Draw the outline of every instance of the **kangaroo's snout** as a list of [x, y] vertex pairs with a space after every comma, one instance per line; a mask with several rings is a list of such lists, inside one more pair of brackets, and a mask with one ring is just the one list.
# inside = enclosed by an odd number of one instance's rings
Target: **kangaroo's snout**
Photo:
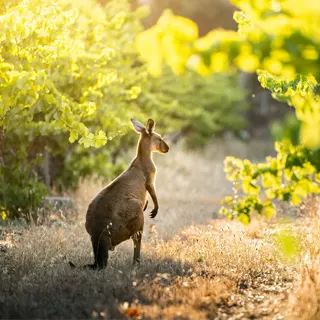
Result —
[[162, 153], [167, 153], [169, 150], [170, 149], [168, 145], [162, 140], [160, 145], [160, 149]]

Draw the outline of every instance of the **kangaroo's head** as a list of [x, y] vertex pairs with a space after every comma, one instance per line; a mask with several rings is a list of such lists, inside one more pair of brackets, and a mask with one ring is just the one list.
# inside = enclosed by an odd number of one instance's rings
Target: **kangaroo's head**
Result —
[[141, 135], [140, 140], [140, 146], [146, 150], [144, 151], [158, 152], [162, 153], [166, 153], [169, 151], [169, 147], [166, 143], [161, 136], [161, 135], [156, 132], [155, 131], [155, 124], [154, 120], [150, 119], [147, 122], [146, 126], [143, 125], [143, 124], [136, 120], [131, 118], [132, 119], [130, 119], [134, 127], [135, 131]]

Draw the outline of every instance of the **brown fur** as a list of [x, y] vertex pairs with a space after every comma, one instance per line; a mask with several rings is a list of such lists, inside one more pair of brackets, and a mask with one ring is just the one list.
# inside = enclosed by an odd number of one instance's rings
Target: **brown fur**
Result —
[[149, 119], [146, 127], [136, 120], [131, 119], [135, 129], [140, 135], [137, 150], [137, 154], [127, 169], [119, 176], [100, 192], [90, 204], [87, 211], [86, 220], [86, 230], [90, 234], [95, 258], [94, 264], [89, 266], [93, 268], [102, 268], [106, 267], [108, 258], [108, 250], [113, 250], [115, 246], [128, 239], [132, 238], [134, 242], [134, 263], [140, 263], [140, 250], [144, 221], [143, 211], [147, 208], [147, 191], [149, 192], [154, 204], [154, 208], [151, 212], [151, 218], [155, 217], [159, 208], [155, 190], [156, 167], [152, 159], [152, 152], [157, 151], [163, 153], [168, 152], [169, 148], [167, 144], [162, 140], [161, 136], [154, 131], [155, 124], [153, 120]]

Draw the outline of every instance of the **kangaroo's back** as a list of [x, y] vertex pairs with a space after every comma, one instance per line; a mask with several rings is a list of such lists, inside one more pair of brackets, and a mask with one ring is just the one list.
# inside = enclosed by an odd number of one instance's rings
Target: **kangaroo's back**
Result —
[[[114, 220], [121, 218], [126, 220], [131, 218], [130, 212], [136, 211], [136, 202], [139, 202], [140, 207], [143, 208], [146, 201], [146, 194], [145, 181], [146, 179], [142, 171], [134, 167], [131, 166], [107, 186], [93, 199], [88, 208], [86, 216], [86, 229], [90, 235], [101, 231]], [[134, 198], [137, 201], [127, 201]], [[125, 214], [129, 211], [129, 215]]]

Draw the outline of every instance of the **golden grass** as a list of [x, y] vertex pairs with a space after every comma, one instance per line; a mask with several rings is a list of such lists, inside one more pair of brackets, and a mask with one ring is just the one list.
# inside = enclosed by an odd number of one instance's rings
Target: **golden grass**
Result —
[[[108, 268], [100, 272], [69, 268], [68, 261], [73, 261], [77, 266], [92, 262], [91, 244], [84, 227], [84, 217], [87, 204], [100, 188], [98, 184], [85, 183], [74, 198], [82, 199], [82, 207], [77, 220], [71, 222], [67, 219], [56, 218], [57, 223], [31, 227], [20, 232], [7, 230], [0, 233], [0, 314], [2, 318], [103, 319], [231, 319], [303, 319], [308, 320], [319, 319], [320, 280], [319, 271], [320, 233], [317, 214], [311, 213], [282, 222], [275, 220], [254, 219], [248, 228], [237, 222], [217, 218], [218, 199], [230, 192], [230, 185], [225, 181], [220, 159], [215, 158], [215, 150], [209, 150], [203, 155], [185, 153], [178, 149], [170, 156], [157, 157], [158, 175], [157, 183], [160, 212], [154, 221], [147, 216], [142, 249], [142, 266], [138, 269], [132, 269], [133, 246], [130, 240], [118, 246], [110, 255]], [[274, 235], [288, 229], [294, 235], [302, 239], [300, 255], [290, 260], [283, 259]], [[319, 206], [315, 203], [307, 205], [310, 211], [318, 212]]]
[[304, 250], [301, 259], [302, 257], [298, 279], [292, 292], [289, 298], [289, 303], [288, 307], [290, 319], [299, 320], [297, 319], [306, 320], [320, 319], [320, 224], [319, 220], [320, 216], [320, 203], [318, 197], [306, 205], [312, 208], [309, 214], [305, 213], [305, 215], [311, 216], [311, 219], [305, 219], [305, 225], [302, 233], [304, 237]]
[[[252, 232], [241, 224], [224, 220], [214, 220], [208, 224], [185, 227], [180, 233], [167, 241], [162, 240], [154, 229], [146, 233], [144, 240], [142, 266], [136, 270], [131, 268], [132, 254], [133, 249], [130, 241], [119, 246], [111, 255], [108, 268], [100, 272], [69, 268], [67, 261], [71, 260], [78, 265], [89, 263], [92, 257], [89, 239], [84, 232], [83, 221], [54, 227], [37, 226], [25, 231], [18, 237], [10, 238], [11, 246], [6, 253], [0, 254], [1, 284], [0, 313], [5, 318], [119, 318], [130, 315], [148, 319], [209, 319], [281, 319], [281, 316], [295, 316], [295, 319], [318, 319], [319, 279], [318, 263], [304, 264], [300, 273], [299, 266], [303, 261], [289, 263], [281, 259], [272, 236], [273, 232], [283, 226], [276, 223]], [[315, 247], [305, 242], [304, 258]]]
[[2, 291], [4, 301], [0, 305], [1, 314], [6, 318], [86, 318], [90, 317], [117, 318], [131, 314], [144, 318], [157, 319], [161, 318], [206, 319], [219, 317], [219, 319], [239, 319], [260, 318], [282, 314], [281, 306], [286, 302], [288, 290], [295, 276], [294, 268], [283, 264], [277, 254], [276, 248], [270, 239], [267, 231], [261, 231], [263, 240], [250, 237], [251, 233], [238, 223], [217, 219], [209, 224], [187, 227], [167, 242], [158, 237], [155, 231], [146, 235], [143, 245], [143, 256], [142, 265], [138, 270], [131, 269], [132, 253], [133, 249], [130, 241], [119, 246], [111, 255], [108, 268], [100, 272], [70, 269], [67, 263], [69, 259], [78, 265], [88, 263], [92, 258], [89, 240], [83, 229], [83, 222], [55, 227], [34, 227], [23, 232], [6, 254], [0, 256]]

